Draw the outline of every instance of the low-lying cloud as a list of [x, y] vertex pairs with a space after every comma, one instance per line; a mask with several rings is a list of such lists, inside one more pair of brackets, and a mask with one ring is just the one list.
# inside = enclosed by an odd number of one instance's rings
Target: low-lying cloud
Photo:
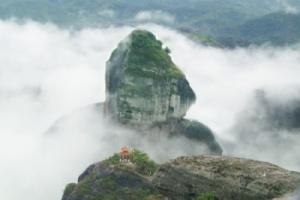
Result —
[[[145, 150], [157, 160], [167, 159], [159, 156], [165, 152], [170, 157], [202, 151], [202, 149], [190, 149], [181, 147], [190, 146], [188, 141], [178, 149], [172, 147], [182, 143], [181, 139], [169, 141], [164, 137], [160, 141], [163, 146], [157, 150], [147, 143], [139, 143], [138, 135], [119, 127], [113, 127], [101, 122], [94, 110], [76, 115], [78, 109], [105, 99], [104, 83], [105, 63], [118, 43], [132, 31], [133, 27], [114, 27], [103, 29], [85, 29], [77, 31], [64, 30], [50, 24], [40, 24], [33, 22], [18, 24], [12, 21], [0, 21], [0, 103], [0, 138], [0, 157], [2, 161], [0, 167], [0, 199], [12, 200], [23, 199], [38, 200], [43, 199], [47, 200], [60, 199], [65, 184], [76, 180], [77, 176], [90, 164], [109, 156], [123, 144], [132, 143], [133, 139], [137, 141], [135, 145]], [[244, 49], [228, 50], [202, 46], [193, 42], [178, 32], [164, 27], [152, 25], [141, 26], [153, 32], [172, 50], [171, 55], [174, 61], [185, 73], [198, 98], [197, 102], [191, 109], [187, 117], [196, 119], [206, 124], [214, 130], [226, 153], [260, 159], [280, 164], [284, 167], [300, 170], [300, 167], [290, 160], [297, 158], [297, 152], [290, 151], [289, 156], [281, 160], [271, 143], [276, 141], [267, 137], [268, 154], [258, 156], [252, 153], [257, 151], [256, 146], [248, 146], [247, 152], [240, 151], [244, 143], [235, 131], [236, 124], [242, 111], [252, 105], [249, 99], [257, 89], [264, 89], [272, 94], [272, 99], [281, 100], [299, 98], [297, 91], [300, 84], [300, 55], [297, 47], [291, 48], [254, 47]], [[59, 118], [75, 111], [74, 117], [67, 120], [60, 129], [63, 134], [45, 135], [46, 130]], [[300, 145], [295, 141], [290, 148]], [[111, 142], [111, 136], [116, 136], [115, 141]], [[155, 135], [148, 140], [156, 140]], [[105, 135], [109, 131], [113, 135]]]
[[287, 0], [277, 0], [277, 1], [281, 6], [282, 8], [286, 13], [295, 14], [299, 13], [299, 9], [295, 6], [294, 6]]
[[158, 22], [169, 23], [173, 23], [175, 20], [175, 16], [172, 15], [166, 12], [158, 10], [155, 10], [151, 11], [142, 11], [138, 12], [136, 16], [135, 15], [135, 20], [139, 21], [140, 22]]
[[115, 17], [116, 14], [114, 10], [108, 9], [103, 10], [98, 11], [98, 13], [97, 14], [102, 17], [109, 17], [110, 18]]

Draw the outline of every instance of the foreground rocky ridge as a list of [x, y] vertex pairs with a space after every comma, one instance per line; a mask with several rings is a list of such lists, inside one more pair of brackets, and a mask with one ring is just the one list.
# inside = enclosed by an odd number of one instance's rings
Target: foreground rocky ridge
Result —
[[134, 161], [130, 164], [119, 163], [118, 158], [116, 155], [109, 159], [92, 165], [80, 176], [77, 184], [69, 184], [66, 188], [62, 200], [82, 200], [127, 199], [135, 200], [148, 199], [157, 200], [161, 199], [178, 200], [218, 199], [227, 200], [245, 200], [270, 199], [279, 198], [296, 190], [300, 185], [300, 173], [286, 170], [275, 165], [269, 163], [239, 158], [223, 156], [185, 156], [177, 158], [159, 166], [154, 164], [144, 154], [139, 163]]
[[172, 197], [172, 199], [192, 199], [200, 193], [212, 192], [220, 199], [236, 200], [245, 199], [251, 199], [255, 200], [260, 199], [272, 199], [294, 191], [300, 185], [300, 173], [289, 171], [269, 163], [239, 158], [220, 156], [194, 156], [192, 157], [181, 157], [162, 165], [157, 172], [152, 182], [160, 191], [166, 191], [167, 195]]

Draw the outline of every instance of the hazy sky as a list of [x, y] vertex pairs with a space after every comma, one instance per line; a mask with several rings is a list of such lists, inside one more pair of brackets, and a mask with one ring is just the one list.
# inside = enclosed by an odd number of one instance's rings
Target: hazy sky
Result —
[[[122, 143], [127, 131], [118, 129], [118, 139], [112, 144], [108, 136], [103, 135], [103, 131], [109, 132], [113, 128], [100, 122], [93, 127], [96, 118], [93, 113], [81, 114], [63, 125], [62, 130], [66, 130], [64, 135], [58, 135], [45, 140], [45, 131], [53, 124], [55, 120], [66, 114], [90, 104], [104, 100], [104, 77], [105, 63], [113, 50], [122, 39], [132, 31], [132, 27], [97, 29], [86, 29], [75, 32], [60, 29], [53, 25], [30, 22], [20, 25], [10, 21], [0, 21], [0, 118], [2, 122], [0, 126], [0, 177], [0, 199], [11, 200], [27, 199], [32, 200], [49, 200], [60, 199], [65, 185], [69, 182], [76, 181], [77, 177], [88, 165], [100, 160], [111, 154]], [[224, 149], [225, 153], [230, 152], [236, 155], [257, 158], [280, 164], [284, 167], [295, 169], [300, 169], [293, 161], [297, 158], [297, 152], [294, 147], [300, 145], [294, 143], [288, 156], [281, 157], [271, 148], [272, 140], [266, 135], [269, 150], [266, 154], [258, 155], [254, 145], [246, 151], [239, 151], [242, 147], [243, 141], [237, 141], [232, 129], [244, 108], [249, 106], [249, 99], [257, 88], [265, 88], [278, 102], [299, 97], [298, 87], [300, 83], [300, 55], [297, 47], [291, 48], [252, 47], [247, 49], [225, 50], [202, 46], [193, 42], [177, 32], [163, 27], [152, 25], [146, 25], [142, 27], [155, 33], [171, 50], [173, 61], [185, 72], [188, 79], [197, 96], [197, 101], [186, 117], [199, 120], [214, 130], [220, 143], [225, 144], [232, 142], [240, 145], [234, 150]], [[76, 120], [88, 121], [95, 131], [91, 134], [75, 130], [81, 130]], [[161, 152], [156, 152], [150, 148], [148, 143], [141, 142], [140, 146], [145, 149], [156, 159]], [[183, 142], [180, 138], [174, 142], [163, 139], [161, 143], [171, 146]], [[191, 149], [183, 149], [168, 156], [172, 157], [180, 153], [190, 153]], [[185, 141], [183, 147], [190, 147], [189, 141]], [[201, 148], [194, 151], [201, 151]]]

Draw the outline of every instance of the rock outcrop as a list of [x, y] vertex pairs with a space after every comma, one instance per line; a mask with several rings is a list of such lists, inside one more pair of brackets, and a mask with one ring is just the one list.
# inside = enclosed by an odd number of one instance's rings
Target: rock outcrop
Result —
[[212, 131], [204, 125], [195, 121], [190, 121], [184, 118], [189, 108], [196, 101], [196, 96], [185, 76], [181, 70], [172, 62], [168, 48], [163, 48], [162, 42], [158, 40], [152, 33], [144, 30], [135, 30], [124, 40], [123, 40], [113, 52], [107, 64], [106, 73], [106, 92], [105, 111], [106, 115], [121, 124], [134, 128], [152, 130], [159, 128], [171, 136], [178, 135], [183, 135], [190, 139], [199, 141], [204, 145], [206, 145], [211, 153], [218, 154], [222, 154], [222, 149], [215, 139]]
[[180, 157], [172, 161], [161, 166], [157, 172], [152, 182], [157, 189], [164, 192], [165, 195], [172, 197], [171, 199], [193, 199], [199, 194], [207, 192], [213, 192], [218, 199], [227, 200], [245, 200], [272, 199], [277, 197], [281, 197], [286, 194], [291, 193], [299, 187], [300, 181], [300, 173], [289, 171], [269, 163], [245, 159], [221, 156], [195, 156], [193, 157]]
[[[130, 164], [119, 163], [117, 154], [109, 159], [92, 165], [80, 176], [78, 184], [70, 184], [66, 187], [64, 196], [62, 200], [91, 200], [114, 199], [123, 199], [140, 200], [147, 199], [157, 200], [161, 199], [178, 200], [209, 199], [232, 200], [259, 200], [279, 198], [291, 193], [298, 189], [300, 185], [300, 173], [286, 170], [272, 164], [263, 162], [238, 158], [219, 156], [203, 156], [181, 157], [159, 166], [154, 165], [147, 157], [139, 158], [140, 163], [134, 161]], [[152, 171], [156, 173], [148, 173]]]
[[107, 63], [106, 76], [106, 95], [107, 111], [121, 123], [135, 125], [139, 126], [144, 125], [152, 125], [156, 123], [164, 122], [170, 119], [184, 117], [188, 109], [195, 101], [196, 97], [185, 76], [177, 66], [172, 61], [167, 49], [163, 49], [162, 44], [152, 33], [142, 30], [136, 30], [131, 33], [128, 38], [121, 42], [116, 50], [115, 49]]
[[156, 189], [152, 186], [151, 179], [153, 172], [157, 169], [157, 165], [153, 161], [149, 159], [147, 155], [137, 150], [135, 150], [132, 163], [120, 163], [118, 153], [108, 159], [90, 166], [80, 175], [77, 184], [73, 183], [67, 185], [62, 200], [137, 200], [147, 199], [150, 200], [158, 200], [162, 197]]

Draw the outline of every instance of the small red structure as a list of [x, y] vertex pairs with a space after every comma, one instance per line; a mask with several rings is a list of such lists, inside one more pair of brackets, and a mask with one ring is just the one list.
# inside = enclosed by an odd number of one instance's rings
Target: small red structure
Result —
[[128, 147], [122, 147], [120, 151], [120, 162], [129, 162], [130, 160], [130, 151]]

